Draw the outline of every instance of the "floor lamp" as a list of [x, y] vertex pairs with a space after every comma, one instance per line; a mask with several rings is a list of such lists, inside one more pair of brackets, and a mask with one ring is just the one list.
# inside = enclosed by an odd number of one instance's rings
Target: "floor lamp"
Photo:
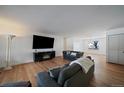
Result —
[[7, 35], [7, 39], [6, 48], [6, 66], [4, 70], [8, 70], [12, 69], [12, 65], [11, 67], [9, 64], [11, 61], [11, 47], [13, 38], [17, 36], [14, 35]]

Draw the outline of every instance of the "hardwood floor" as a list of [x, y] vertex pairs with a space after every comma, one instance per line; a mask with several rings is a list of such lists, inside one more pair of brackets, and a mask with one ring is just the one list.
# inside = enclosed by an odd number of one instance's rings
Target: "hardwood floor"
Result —
[[[0, 84], [7, 83], [7, 82], [11, 82], [23, 80], [30, 80], [33, 86], [36, 86], [36, 74], [39, 72], [43, 71], [47, 71], [48, 69], [49, 68], [57, 66], [60, 66], [69, 62], [65, 60], [61, 57], [58, 57], [54, 58], [54, 59], [41, 62], [35, 63], [33, 62], [25, 64], [18, 65], [13, 67], [13, 69], [8, 71], [1, 71], [0, 76]], [[86, 54], [84, 56], [90, 55], [95, 61], [95, 70], [94, 77], [91, 81], [90, 87], [91, 86], [107, 86], [105, 87], [113, 86], [124, 87], [124, 65], [120, 65], [108, 63], [106, 63], [106, 57], [103, 55]]]
[[61, 66], [69, 62], [60, 57], [57, 57], [55, 58], [54, 59], [40, 62], [35, 62], [37, 63], [33, 62], [24, 64], [13, 66], [13, 69], [11, 70], [5, 71], [1, 71], [0, 76], [0, 84], [6, 83], [9, 82], [19, 81], [23, 80], [25, 80], [23, 81], [30, 80], [33, 86], [36, 86], [36, 75], [37, 73], [42, 71], [46, 71], [50, 68], [52, 67]]
[[89, 86], [100, 86], [98, 87], [102, 86], [107, 87], [113, 87], [111, 86], [116, 87], [121, 87], [123, 86], [124, 88], [124, 65], [121, 65], [109, 63], [106, 62], [106, 56], [102, 55], [86, 54], [85, 55], [85, 56], [90, 55], [88, 56], [92, 56], [92, 57], [95, 61], [95, 71], [93, 80], [91, 81], [91, 85]]

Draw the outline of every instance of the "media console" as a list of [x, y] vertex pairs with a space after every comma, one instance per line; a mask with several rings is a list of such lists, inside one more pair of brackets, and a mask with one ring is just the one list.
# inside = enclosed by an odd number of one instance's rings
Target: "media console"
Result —
[[55, 58], [55, 51], [46, 51], [44, 52], [33, 52], [33, 56], [34, 62], [40, 62], [41, 61], [50, 59]]

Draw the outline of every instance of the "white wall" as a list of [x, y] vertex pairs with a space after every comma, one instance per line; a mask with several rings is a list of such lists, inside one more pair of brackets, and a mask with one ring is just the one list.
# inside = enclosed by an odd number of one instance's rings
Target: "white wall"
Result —
[[6, 50], [6, 46], [5, 48], [6, 44], [6, 37], [2, 35], [0, 35], [0, 67], [4, 67], [6, 65], [5, 60]]
[[[16, 35], [16, 36], [12, 41], [11, 59], [11, 61], [10, 65], [31, 62], [33, 61], [33, 54], [34, 50], [32, 49], [33, 35], [34, 34], [43, 36], [54, 37], [55, 39], [54, 45], [54, 49], [52, 49], [56, 51], [56, 56], [60, 56], [62, 55], [62, 51], [64, 48], [64, 41], [63, 37], [54, 35], [46, 34], [39, 32], [44, 30], [42, 29], [40, 29], [40, 31], [35, 29], [35, 30], [28, 25], [24, 23], [18, 22], [20, 21], [15, 21], [11, 19], [5, 18], [1, 18], [0, 24], [1, 23], [2, 25], [0, 27], [0, 67], [4, 67], [6, 64], [5, 60], [6, 48], [6, 38], [5, 38], [7, 34], [9, 34]], [[50, 49], [45, 50], [44, 49], [40, 50], [37, 51], [47, 51]], [[48, 42], [44, 42], [42, 43], [46, 43]]]
[[83, 44], [84, 46], [83, 42], [84, 44], [83, 39], [78, 38], [74, 38], [76, 39], [73, 39], [73, 50], [76, 51], [81, 51], [85, 48], [84, 47]]
[[[73, 38], [71, 37], [72, 38], [67, 38], [67, 50], [84, 51], [82, 52], [84, 52], [96, 54], [102, 54], [106, 55], [106, 37], [105, 36], [103, 37], [95, 37], [81, 38], [77, 37], [79, 38]], [[90, 49], [88, 48], [88, 44], [93, 41], [95, 40], [99, 41], [99, 49], [98, 50]]]
[[[84, 46], [83, 44], [83, 51], [89, 53], [98, 54], [102, 54], [106, 55], [106, 37], [98, 37], [100, 38], [93, 37], [95, 38], [83, 39], [84, 44], [83, 42]], [[99, 41], [98, 45], [98, 49], [90, 49], [88, 48], [88, 44], [93, 41], [96, 41], [94, 40]]]
[[73, 42], [74, 38], [66, 38], [66, 50], [73, 50]]
[[[57, 51], [56, 52], [56, 56], [60, 56], [62, 55], [62, 51], [64, 47], [63, 41], [63, 37], [59, 36], [51, 35], [40, 33], [31, 33], [27, 34], [23, 36], [21, 35], [22, 36], [17, 36], [12, 40], [12, 44], [11, 57], [11, 61], [10, 65], [20, 64], [24, 63], [33, 62], [33, 54], [34, 50], [32, 48], [33, 38], [33, 34], [35, 34], [43, 36], [54, 37], [55, 39], [54, 45], [54, 49], [53, 50]], [[6, 46], [5, 42], [6, 40], [5, 35], [1, 36], [0, 37], [0, 52], [1, 50], [0, 55], [0, 65], [1, 67], [6, 65], [5, 60]], [[40, 50], [37, 51], [48, 51], [52, 49], [40, 49]], [[47, 42], [42, 42], [45, 43]]]

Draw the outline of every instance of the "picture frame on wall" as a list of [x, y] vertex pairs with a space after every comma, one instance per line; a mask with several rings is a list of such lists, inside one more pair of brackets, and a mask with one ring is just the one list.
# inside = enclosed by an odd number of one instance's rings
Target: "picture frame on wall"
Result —
[[88, 46], [89, 46], [88, 49], [99, 49], [99, 44], [98, 46], [99, 41], [93, 41], [89, 43]]

